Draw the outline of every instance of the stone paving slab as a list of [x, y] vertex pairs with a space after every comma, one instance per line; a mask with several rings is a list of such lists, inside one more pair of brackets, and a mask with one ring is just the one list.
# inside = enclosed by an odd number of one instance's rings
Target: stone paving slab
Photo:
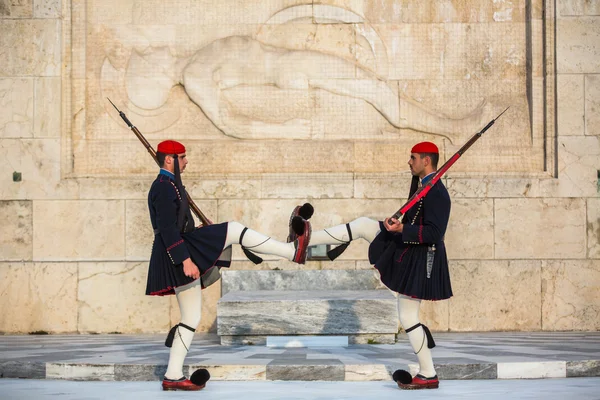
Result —
[[[389, 381], [394, 370], [416, 368], [416, 358], [405, 335], [394, 344], [351, 345], [347, 347], [279, 348], [260, 346], [221, 346], [217, 334], [197, 334], [186, 362], [186, 373], [201, 367], [209, 368], [213, 380], [239, 381], [276, 380]], [[600, 376], [600, 332], [541, 332], [525, 333], [496, 332], [492, 333], [434, 333], [438, 346], [432, 351], [440, 379], [517, 379]], [[164, 345], [165, 335], [0, 335], [0, 377], [102, 381], [149, 381], [162, 379], [168, 359], [168, 349]]]

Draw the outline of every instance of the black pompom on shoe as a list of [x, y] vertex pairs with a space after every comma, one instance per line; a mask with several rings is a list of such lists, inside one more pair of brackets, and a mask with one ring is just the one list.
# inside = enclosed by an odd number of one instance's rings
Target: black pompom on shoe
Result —
[[305, 220], [309, 220], [312, 216], [314, 213], [314, 207], [309, 203], [304, 203], [306, 204], [302, 205], [298, 211], [298, 215], [305, 219]]
[[398, 369], [400, 370], [396, 370], [393, 374], [393, 380], [398, 383], [401, 384], [409, 384], [411, 383], [413, 379], [411, 375], [408, 371]]
[[204, 386], [206, 383], [210, 378], [210, 373], [205, 369], [198, 369], [192, 375], [191, 374], [190, 381], [196, 385], [200, 386]]
[[296, 216], [292, 218], [291, 225], [292, 229], [296, 235], [301, 236], [304, 234], [305, 230], [305, 218], [304, 218], [300, 216]]

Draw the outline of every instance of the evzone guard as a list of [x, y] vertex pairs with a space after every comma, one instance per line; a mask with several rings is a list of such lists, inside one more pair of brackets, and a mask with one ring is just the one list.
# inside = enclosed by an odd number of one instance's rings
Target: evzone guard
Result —
[[[436, 345], [428, 328], [419, 322], [419, 309], [422, 300], [444, 300], [452, 296], [452, 292], [444, 241], [444, 237], [450, 214], [451, 203], [449, 195], [442, 182], [438, 181], [420, 201], [405, 214], [401, 220], [392, 217], [380, 222], [366, 217], [361, 217], [351, 222], [311, 233], [310, 245], [338, 245], [329, 253], [331, 260], [340, 255], [351, 241], [362, 238], [370, 243], [368, 255], [369, 260], [379, 272], [381, 281], [391, 290], [398, 293], [398, 312], [401, 323], [408, 335], [411, 345], [419, 360], [419, 372], [414, 378], [406, 371], [400, 370], [395, 372], [393, 378], [402, 389], [433, 389], [440, 385], [432, 360], [431, 349]], [[413, 177], [409, 198], [412, 197], [421, 185], [426, 185], [435, 175], [439, 158], [438, 146], [430, 142], [422, 142], [413, 146], [408, 163]], [[291, 235], [291, 239], [296, 239], [296, 235]]]
[[178, 142], [170, 140], [159, 143], [156, 155], [161, 170], [148, 192], [148, 205], [151, 223], [155, 234], [149, 266], [146, 294], [158, 296], [176, 295], [182, 320], [170, 330], [165, 345], [170, 348], [170, 357], [162, 385], [163, 390], [201, 390], [211, 376], [205, 368], [195, 371], [189, 380], [184, 376], [183, 369], [184, 360], [189, 350], [195, 331], [201, 319], [201, 290], [218, 279], [218, 268], [230, 266], [230, 261], [222, 255], [234, 244], [240, 244], [247, 254], [255, 253], [275, 255], [301, 264], [305, 262], [311, 230], [307, 220], [313, 213], [309, 204], [295, 209], [290, 222], [300, 234], [291, 242], [283, 243], [248, 228], [238, 222], [210, 223], [197, 228], [190, 210], [189, 200], [179, 174], [184, 171], [188, 163], [185, 146]]
[[[434, 389], [439, 387], [439, 382], [432, 359], [431, 350], [436, 345], [430, 330], [419, 321], [419, 309], [422, 300], [444, 300], [452, 297], [452, 291], [444, 238], [450, 215], [451, 199], [441, 179], [445, 173], [495, 122], [508, 108], [475, 135], [438, 170], [439, 150], [433, 142], [420, 142], [412, 148], [408, 164], [413, 177], [408, 200], [393, 216], [382, 221], [361, 217], [351, 222], [312, 233], [310, 246], [323, 245], [338, 245], [327, 254], [331, 260], [339, 256], [353, 240], [361, 238], [369, 241], [368, 259], [379, 272], [381, 280], [388, 288], [397, 293], [399, 318], [419, 362], [419, 372], [413, 377], [407, 370], [394, 371], [393, 378], [401, 389]], [[292, 231], [289, 240], [298, 238]], [[301, 235], [303, 230], [297, 229], [296, 234]], [[293, 223], [292, 228], [303, 226]]]

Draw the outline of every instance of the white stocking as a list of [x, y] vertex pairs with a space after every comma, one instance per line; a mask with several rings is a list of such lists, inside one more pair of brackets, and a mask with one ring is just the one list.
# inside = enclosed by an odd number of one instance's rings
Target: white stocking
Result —
[[[319, 231], [313, 231], [311, 235], [310, 246], [320, 245], [340, 245], [346, 243], [350, 240], [346, 223]], [[379, 222], [366, 217], [361, 217], [349, 223], [352, 236], [352, 240], [362, 238], [371, 243], [380, 231], [380, 227]]]
[[240, 244], [249, 250], [256, 253], [275, 255], [291, 260], [293, 259], [295, 251], [294, 243], [286, 243], [280, 242], [272, 238], [266, 236], [251, 229], [247, 229], [244, 234], [242, 241], [244, 243], [240, 243], [240, 236], [245, 227], [239, 223], [234, 221], [228, 223], [228, 227], [226, 241], [224, 249], [233, 244]]
[[[201, 321], [201, 307], [202, 297], [200, 280], [198, 279], [193, 282], [175, 289], [177, 299], [179, 306], [181, 317], [181, 323], [195, 329]], [[165, 378], [169, 379], [176, 380], [184, 376], [183, 371], [184, 360], [190, 347], [194, 334], [195, 333], [179, 325], [176, 330], [172, 346], [170, 350], [170, 356]]]
[[[412, 347], [418, 358], [419, 364], [419, 373], [425, 377], [430, 378], [436, 375], [435, 369], [433, 363], [431, 351], [428, 347], [427, 338], [423, 327], [418, 327], [407, 334]], [[419, 323], [419, 309], [421, 300], [398, 295], [398, 311], [401, 324], [405, 330], [410, 328]]]

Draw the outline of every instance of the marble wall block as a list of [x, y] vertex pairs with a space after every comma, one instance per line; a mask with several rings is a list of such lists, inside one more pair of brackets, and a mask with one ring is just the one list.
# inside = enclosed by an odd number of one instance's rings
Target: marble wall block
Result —
[[336, 174], [322, 173], [318, 174], [294, 174], [293, 178], [289, 175], [279, 174], [263, 174], [261, 182], [261, 190], [263, 198], [285, 198], [304, 199], [309, 202], [314, 198], [353, 198], [355, 181], [352, 173], [340, 173]]
[[574, 198], [557, 199], [496, 199], [494, 216], [495, 258], [500, 259], [531, 258], [543, 259], [552, 258], [584, 258], [586, 254], [585, 241], [586, 208], [584, 199]]
[[60, 18], [62, 5], [61, 4], [61, 0], [34, 0], [33, 5], [33, 12], [34, 18]]
[[55, 333], [77, 332], [77, 263], [28, 263], [0, 263], [0, 327], [0, 331], [8, 333], [27, 333], [41, 331]]
[[585, 5], [585, 9], [586, 15], [593, 15], [597, 16], [600, 15], [600, 1], [596, 0], [586, 0]]
[[314, 19], [315, 23], [320, 24], [327, 24], [333, 21], [340, 21], [348, 24], [353, 23], [360, 23], [365, 20], [359, 15], [353, 12], [349, 12], [343, 8], [337, 6], [326, 4], [313, 4], [313, 11]]
[[558, 137], [558, 147], [558, 179], [548, 179], [540, 181], [541, 193], [543, 197], [595, 197], [598, 193], [598, 170], [600, 170], [600, 136], [587, 136], [583, 137]]
[[[277, 171], [281, 173], [318, 173], [325, 172], [336, 173], [353, 171], [355, 148], [353, 143], [346, 141], [307, 141], [303, 143], [303, 152], [298, 152], [298, 144], [294, 141], [271, 141], [267, 140], [239, 141], [232, 141], [224, 145], [222, 141], [217, 142], [207, 141], [189, 141], [184, 144], [196, 150], [194, 158], [202, 161], [190, 165], [186, 172], [186, 179], [193, 177], [198, 179], [207, 174], [233, 174], [246, 173], [259, 174]], [[151, 177], [155, 170], [144, 148], [137, 143], [134, 144], [120, 141], [97, 140], [92, 147], [79, 140], [73, 143], [77, 148], [74, 161], [74, 172], [81, 176], [119, 176], [133, 174], [143, 174]], [[110, 154], [129, 154], [118, 167], [113, 163]], [[382, 168], [390, 169], [385, 163], [380, 163]]]
[[[217, 326], [217, 303], [221, 296], [221, 289], [222, 281], [220, 280], [208, 287], [202, 290], [201, 320], [197, 328], [197, 332], [216, 332]], [[168, 301], [170, 304], [170, 326], [173, 326], [181, 321], [181, 316], [176, 296], [168, 296], [169, 300], [165, 298], [161, 301]]]
[[571, 16], [594, 15], [600, 15], [600, 2], [597, 0], [560, 0], [558, 3], [559, 12], [559, 16], [563, 16], [567, 17]]
[[[186, 189], [191, 195], [194, 200], [201, 199], [215, 199], [233, 198], [238, 199], [263, 197], [262, 178], [255, 175], [247, 175], [243, 176], [233, 175], [214, 175], [208, 174], [194, 177], [183, 176], [183, 178]], [[212, 208], [216, 212], [216, 199], [213, 205], [207, 201], [202, 201], [202, 207]], [[210, 215], [213, 216], [217, 213], [211, 211]]]
[[450, 303], [448, 299], [441, 301], [426, 301], [421, 303], [420, 314], [420, 321], [433, 331], [447, 331], [450, 329], [449, 324], [449, 307]]
[[25, 138], [33, 136], [34, 93], [34, 80], [29, 78], [0, 78], [0, 138]]
[[12, 0], [0, 0], [0, 18], [31, 18], [33, 14], [33, 10], [32, 5], [33, 0], [20, 0], [16, 1]]
[[40, 200], [33, 203], [33, 223], [35, 228], [33, 235], [34, 250], [33, 255], [35, 261], [50, 260], [122, 260], [125, 255], [125, 206], [124, 201], [115, 200], [49, 201]]
[[420, 23], [443, 22], [482, 22], [495, 21], [499, 22], [510, 21], [523, 21], [525, 13], [525, 4], [523, 0], [507, 2], [503, 1], [489, 2], [480, 2], [473, 0], [455, 0], [445, 1], [427, 0], [416, 3], [409, 0], [393, 1], [386, 1], [368, 0], [364, 6], [366, 15], [369, 20], [385, 23]]
[[533, 331], [542, 329], [540, 317], [541, 303], [541, 261], [453, 261], [450, 266], [450, 270], [454, 295], [449, 301], [449, 329], [453, 331], [496, 331], [500, 330]]
[[32, 218], [32, 201], [0, 201], [0, 220], [4, 222], [0, 226], [0, 261], [15, 261], [19, 260], [32, 261], [32, 233], [33, 229]]
[[597, 73], [600, 69], [600, 26], [597, 17], [580, 17], [578, 18], [570, 18], [558, 19], [556, 23], [557, 29], [557, 40], [556, 44], [557, 62], [557, 73]]
[[557, 76], [557, 97], [558, 107], [557, 111], [558, 127], [558, 136], [584, 135], [585, 114], [584, 97], [584, 75], [562, 74]]
[[[258, 7], [253, 3], [242, 0], [229, 1], [221, 7], [211, 7], [214, 3], [210, 1], [201, 1], [188, 3], [187, 12], [183, 16], [177, 8], [158, 0], [151, 0], [140, 3], [135, 3], [134, 12], [134, 23], [144, 25], [153, 24], [157, 25], [166, 24], [206, 24], [216, 26], [223, 24], [233, 24], [246, 25], [255, 23], [259, 21], [267, 22], [275, 14], [289, 7], [307, 4], [301, 0], [271, 0], [260, 3], [262, 7]], [[306, 12], [312, 11], [310, 4]]]
[[585, 14], [585, 6], [586, 0], [559, 0], [557, 3], [558, 8], [557, 13], [559, 17], [575, 16], [580, 16]]
[[494, 204], [492, 199], [452, 199], [450, 219], [445, 237], [448, 257], [451, 259], [490, 259], [494, 257]]
[[141, 200], [127, 200], [125, 203], [125, 214], [126, 218], [125, 227], [125, 234], [126, 260], [149, 260], [151, 253], [153, 240], [155, 236], [150, 221], [147, 201]]
[[34, 19], [30, 20], [5, 20], [0, 26], [0, 49], [4, 52], [5, 56], [0, 75], [5, 76], [59, 76], [61, 72], [61, 22], [57, 20]]
[[600, 320], [598, 316], [600, 312], [600, 260], [548, 260], [542, 262], [542, 329], [549, 331], [596, 331], [600, 329]]
[[146, 296], [145, 292], [147, 276], [147, 263], [99, 262], [97, 263], [80, 263], [77, 298], [78, 308], [78, 331], [84, 333], [94, 332], [99, 333], [122, 332], [120, 333], [166, 332], [169, 326], [170, 306], [169, 301], [159, 296]]
[[588, 258], [596, 259], [600, 259], [600, 198], [587, 199], [587, 244], [588, 252], [587, 254]]
[[454, 176], [450, 172], [447, 177], [443, 178], [446, 187], [452, 199], [465, 198], [515, 198], [540, 197], [540, 179], [552, 179], [546, 174], [542, 177], [522, 178], [480, 177], [472, 178], [468, 177]]
[[39, 78], [35, 79], [35, 102], [33, 126], [34, 137], [59, 137], [61, 133], [61, 79], [58, 77], [50, 77], [46, 78]]
[[[394, 140], [387, 140], [385, 141], [356, 141], [354, 145], [355, 149], [354, 165], [353, 170], [359, 174], [365, 174], [378, 172], [386, 175], [408, 170], [406, 163], [408, 159], [404, 149], [412, 148], [414, 141], [410, 140], [410, 145], [406, 146], [402, 145], [404, 141]], [[398, 148], [403, 149], [402, 156], [398, 156]]]
[[411, 181], [411, 176], [409, 172], [403, 172], [383, 174], [378, 174], [360, 173], [354, 175], [354, 198], [375, 199], [387, 199], [394, 198], [398, 199], [398, 209], [407, 200]]
[[[585, 75], [585, 135], [600, 135], [600, 74]], [[599, 70], [596, 72], [600, 72], [600, 68]]]
[[[60, 140], [56, 138], [50, 139], [2, 139], [2, 146], [0, 146], [0, 159], [5, 160], [9, 168], [0, 177], [0, 184], [3, 188], [0, 192], [0, 199], [10, 200], [15, 199], [55, 199], [76, 198], [78, 193], [78, 183], [73, 180], [62, 179], [60, 166], [61, 154]], [[14, 182], [13, 177], [13, 172], [21, 172], [21, 181]]]
[[90, 23], [99, 24], [104, 24], [113, 23], [123, 25], [132, 24], [134, 21], [134, 17], [133, 10], [136, 4], [134, 1], [122, 1], [118, 2], [114, 1], [94, 1], [92, 7], [87, 7], [87, 19]]
[[157, 177], [154, 175], [148, 175], [145, 179], [133, 176], [129, 179], [86, 178], [76, 178], [79, 185], [79, 198], [87, 200], [97, 200], [102, 199], [106, 200], [110, 199], [115, 200], [147, 200], [148, 192], [153, 181]]

